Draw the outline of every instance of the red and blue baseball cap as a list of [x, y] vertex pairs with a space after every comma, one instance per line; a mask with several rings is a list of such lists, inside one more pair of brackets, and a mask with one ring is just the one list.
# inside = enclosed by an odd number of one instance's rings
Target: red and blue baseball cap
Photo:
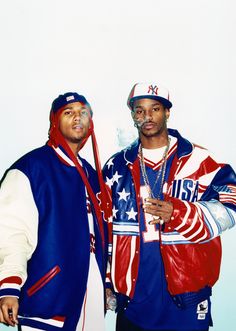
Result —
[[162, 103], [165, 108], [169, 109], [173, 106], [169, 99], [169, 91], [165, 88], [155, 83], [138, 83], [133, 86], [133, 87], [129, 95], [127, 103], [129, 108], [132, 110], [135, 101], [141, 99], [146, 99], [144, 98], [152, 99], [156, 100]]

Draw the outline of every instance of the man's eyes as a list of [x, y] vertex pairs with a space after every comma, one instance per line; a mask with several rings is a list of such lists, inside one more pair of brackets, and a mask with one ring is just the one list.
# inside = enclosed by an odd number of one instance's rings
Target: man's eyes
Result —
[[135, 110], [136, 115], [137, 114], [141, 114], [144, 113], [144, 110], [143, 110], [137, 109], [139, 110]]
[[[140, 115], [146, 113], [146, 111], [142, 109], [136, 109], [134, 112], [135, 114]], [[155, 107], [150, 110], [153, 112], [158, 112], [160, 109], [160, 107]]]
[[[72, 110], [65, 110], [64, 113], [65, 116], [72, 116], [76, 113]], [[86, 109], [84, 109], [80, 111], [79, 114], [81, 116], [87, 116], [89, 115], [89, 111]]]
[[71, 115], [72, 113], [72, 111], [68, 110], [66, 111], [64, 111], [64, 115]]
[[87, 109], [82, 110], [80, 113], [82, 114], [80, 115], [87, 116], [88, 116], [89, 113]]

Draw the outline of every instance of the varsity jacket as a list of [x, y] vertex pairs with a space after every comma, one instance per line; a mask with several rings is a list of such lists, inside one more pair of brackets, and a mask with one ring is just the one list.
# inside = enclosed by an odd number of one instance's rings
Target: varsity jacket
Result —
[[[61, 329], [69, 331], [75, 330], [78, 321], [86, 290], [90, 257], [90, 234], [88, 222], [88, 211], [90, 210], [93, 214], [95, 238], [95, 252], [102, 279], [105, 275], [104, 256], [100, 231], [93, 208], [87, 197], [84, 183], [72, 162], [60, 148], [55, 149], [46, 145], [27, 154], [17, 161], [9, 170], [1, 188], [0, 199], [0, 297], [7, 296], [14, 296], [19, 297], [19, 320], [22, 325], [26, 325], [45, 330], [56, 330]], [[86, 160], [80, 159], [95, 194], [99, 191], [97, 176], [95, 171]]]
[[[168, 157], [172, 154], [173, 159], [167, 179], [163, 187], [164, 198], [173, 203], [173, 211], [170, 222], [161, 227], [159, 234], [159, 240], [169, 293], [174, 297], [183, 293], [196, 292], [213, 286], [219, 277], [221, 258], [221, 244], [219, 235], [224, 231], [234, 226], [236, 219], [236, 175], [229, 165], [217, 163], [209, 154], [207, 150], [191, 143], [185, 139], [175, 130], [169, 129], [169, 136], [177, 138], [177, 146], [169, 151]], [[111, 281], [115, 291], [131, 298], [133, 297], [139, 270], [140, 248], [140, 237], [139, 218], [141, 205], [140, 190], [140, 169], [138, 155], [139, 140], [136, 140], [132, 145], [111, 157], [104, 167], [104, 177], [111, 190], [113, 205], [113, 216], [109, 224], [109, 251], [111, 262], [111, 269], [108, 273], [108, 277]]]

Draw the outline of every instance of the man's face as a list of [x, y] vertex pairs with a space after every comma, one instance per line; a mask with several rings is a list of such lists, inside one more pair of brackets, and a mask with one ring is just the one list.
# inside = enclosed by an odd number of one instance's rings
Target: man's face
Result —
[[138, 129], [140, 134], [148, 137], [152, 137], [159, 134], [167, 129], [166, 121], [169, 117], [170, 112], [158, 101], [153, 99], [147, 99], [142, 99], [135, 101], [133, 109], [132, 114], [133, 119]]
[[61, 113], [59, 117], [59, 129], [67, 142], [71, 147], [77, 147], [87, 135], [90, 125], [90, 112], [89, 108], [85, 105], [79, 102], [75, 102], [69, 104], [65, 106]]

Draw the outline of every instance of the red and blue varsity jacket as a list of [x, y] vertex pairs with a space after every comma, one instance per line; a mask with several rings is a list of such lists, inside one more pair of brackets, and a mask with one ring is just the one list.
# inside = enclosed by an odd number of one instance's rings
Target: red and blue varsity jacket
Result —
[[[229, 165], [216, 163], [207, 150], [192, 143], [185, 139], [175, 130], [169, 129], [169, 136], [177, 138], [177, 145], [169, 151], [173, 158], [166, 182], [163, 188], [165, 199], [172, 202], [174, 208], [171, 220], [159, 233], [161, 251], [169, 293], [173, 296], [189, 292], [196, 292], [206, 287], [212, 287], [216, 282], [219, 276], [221, 260], [221, 244], [220, 237], [221, 233], [235, 225], [236, 217], [236, 175]], [[136, 140], [132, 145], [111, 157], [104, 167], [104, 177], [111, 190], [113, 205], [113, 217], [109, 223], [109, 250], [111, 266], [108, 276], [111, 281], [115, 291], [132, 298], [135, 291], [135, 286], [139, 271], [140, 243], [139, 212], [141, 207], [140, 188], [140, 170], [138, 156], [138, 149], [140, 141]]]

